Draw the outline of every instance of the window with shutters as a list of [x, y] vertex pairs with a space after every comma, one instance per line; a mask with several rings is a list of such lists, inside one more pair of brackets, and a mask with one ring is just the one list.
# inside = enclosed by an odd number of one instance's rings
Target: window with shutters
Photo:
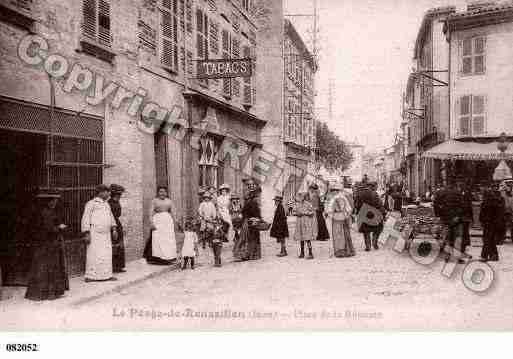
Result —
[[[244, 106], [250, 106], [253, 104], [252, 77], [244, 77], [243, 80], [243, 101], [242, 101]], [[249, 46], [244, 46], [243, 51], [243, 57], [246, 58], [251, 58], [251, 50]], [[253, 62], [250, 63], [253, 64]]]
[[485, 73], [485, 46], [486, 42], [484, 37], [476, 37], [472, 38], [468, 38], [460, 41], [460, 50], [461, 56], [460, 71], [462, 75], [476, 75]]
[[[224, 29], [223, 31], [222, 29], [222, 58], [226, 59], [230, 59], [231, 55], [231, 39], [229, 31]], [[232, 95], [232, 86], [231, 84], [232, 82], [230, 78], [224, 78], [223, 81], [223, 86], [222, 93], [225, 98], [230, 99]]]
[[458, 101], [459, 113], [459, 129], [458, 134], [461, 136], [476, 136], [485, 134], [486, 104], [486, 100], [485, 96], [466, 95], [460, 97]]
[[210, 39], [210, 50], [213, 55], [218, 55], [220, 51], [219, 36], [219, 24], [216, 22], [211, 20], [209, 26], [210, 24], [210, 33], [209, 31]]
[[160, 26], [159, 30], [160, 40], [159, 53], [160, 65], [165, 69], [174, 73], [178, 72], [179, 59], [178, 52], [178, 0], [159, 0], [159, 10]]
[[114, 54], [110, 49], [112, 45], [112, 38], [110, 16], [110, 2], [107, 0], [83, 0], [83, 5], [82, 10], [83, 16], [82, 31], [81, 48], [84, 52], [107, 61], [112, 61]]
[[[234, 35], [232, 38], [232, 59], [239, 59], [240, 57], [240, 40]], [[237, 98], [241, 97], [240, 96], [240, 78], [233, 78], [232, 81], [232, 89], [233, 87], [232, 95]]]
[[186, 32], [190, 35], [192, 35], [193, 30], [192, 17], [193, 19], [192, 0], [185, 0], [185, 20]]
[[33, 10], [33, 0], [2, 0], [0, 3], [0, 20], [14, 24], [22, 27], [26, 29], [31, 30], [34, 22], [34, 19], [32, 14]]
[[138, 24], [139, 36], [139, 42], [140, 46], [150, 52], [151, 54], [156, 55], [157, 53], [157, 34], [156, 30], [142, 20], [139, 20]]
[[[208, 23], [209, 23], [207, 14], [201, 9], [197, 7], [196, 12], [196, 41], [197, 59], [209, 59], [208, 35]], [[208, 87], [208, 79], [198, 79], [198, 83], [204, 87]]]

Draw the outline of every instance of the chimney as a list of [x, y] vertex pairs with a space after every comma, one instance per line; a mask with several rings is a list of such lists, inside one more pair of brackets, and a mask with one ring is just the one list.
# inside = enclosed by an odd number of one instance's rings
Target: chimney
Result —
[[480, 9], [485, 8], [491, 6], [497, 5], [497, 2], [495, 1], [469, 1], [467, 7], [467, 11], [471, 11]]

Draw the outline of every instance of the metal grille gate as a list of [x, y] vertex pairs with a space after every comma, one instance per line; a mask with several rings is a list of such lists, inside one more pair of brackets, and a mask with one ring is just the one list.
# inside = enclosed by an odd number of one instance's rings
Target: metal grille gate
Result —
[[[66, 235], [66, 252], [69, 274], [75, 276], [83, 273], [85, 265], [85, 246], [80, 235], [80, 220], [85, 203], [93, 197], [96, 185], [102, 183], [103, 173], [103, 118], [55, 108], [52, 111], [49, 107], [3, 97], [0, 97], [0, 131], [16, 134], [10, 141], [25, 137], [39, 138], [42, 143], [39, 150], [41, 159], [31, 173], [34, 178], [23, 190], [28, 199], [37, 187], [58, 190], [62, 193], [61, 208], [65, 223], [71, 227], [71, 231]], [[30, 256], [30, 241], [17, 233], [11, 244], [11, 261], [17, 265], [11, 273], [14, 284], [24, 284], [27, 268], [29, 264], [25, 263]]]

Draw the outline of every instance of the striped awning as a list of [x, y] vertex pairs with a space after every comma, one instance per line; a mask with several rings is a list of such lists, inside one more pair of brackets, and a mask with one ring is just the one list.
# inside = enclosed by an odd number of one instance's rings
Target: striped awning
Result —
[[423, 153], [421, 157], [448, 160], [499, 160], [503, 159], [508, 160], [513, 160], [513, 146], [509, 146], [503, 155], [497, 148], [498, 142], [495, 141], [490, 143], [464, 142], [453, 140], [449, 140], [438, 145]]

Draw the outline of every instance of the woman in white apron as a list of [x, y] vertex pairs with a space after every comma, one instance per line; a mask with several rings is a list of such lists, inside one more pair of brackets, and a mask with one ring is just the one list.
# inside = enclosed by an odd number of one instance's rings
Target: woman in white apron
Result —
[[168, 192], [166, 187], [160, 186], [158, 189], [156, 198], [152, 200], [150, 211], [150, 220], [152, 228], [151, 243], [151, 256], [152, 262], [159, 262], [159, 264], [169, 264], [177, 258], [177, 249], [175, 235], [174, 219], [176, 212], [172, 202], [168, 196]]

